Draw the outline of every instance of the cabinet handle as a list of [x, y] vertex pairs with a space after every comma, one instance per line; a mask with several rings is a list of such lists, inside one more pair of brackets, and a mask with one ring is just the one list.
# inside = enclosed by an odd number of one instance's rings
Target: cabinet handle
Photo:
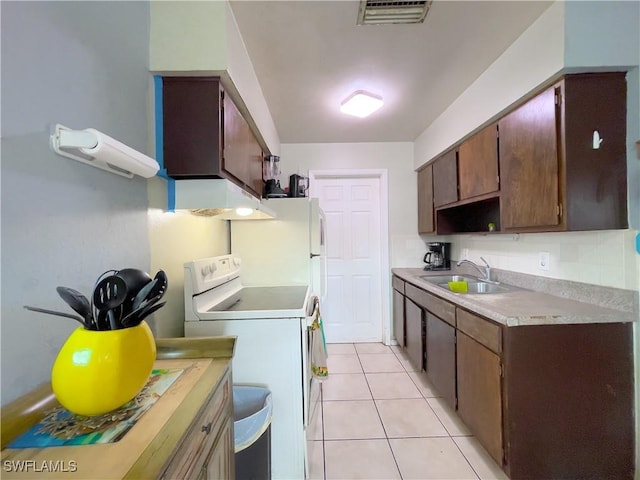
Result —
[[205, 432], [207, 435], [211, 432], [212, 422], [210, 422], [206, 425], [203, 425], [201, 428], [201, 432]]

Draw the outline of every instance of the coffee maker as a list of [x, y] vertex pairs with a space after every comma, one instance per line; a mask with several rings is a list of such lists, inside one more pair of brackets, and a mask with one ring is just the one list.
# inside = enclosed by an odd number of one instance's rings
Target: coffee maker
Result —
[[424, 256], [423, 260], [425, 264], [424, 270], [450, 270], [450, 250], [451, 244], [443, 242], [430, 242], [426, 244], [428, 250]]
[[280, 169], [279, 165], [280, 157], [271, 155], [264, 158], [263, 165], [263, 178], [265, 183], [264, 190], [264, 197], [269, 198], [279, 198], [287, 196], [285, 192], [280, 186], [280, 182], [278, 178], [280, 174]]
[[290, 175], [289, 186], [289, 197], [306, 197], [309, 183], [308, 182], [308, 177], [303, 176], [296, 174]]

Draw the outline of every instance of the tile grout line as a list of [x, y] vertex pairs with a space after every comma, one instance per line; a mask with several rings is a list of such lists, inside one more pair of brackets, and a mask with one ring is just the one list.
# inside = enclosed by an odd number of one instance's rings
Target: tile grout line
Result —
[[[391, 453], [397, 472], [399, 476], [400, 480], [403, 480], [403, 478], [396, 455], [391, 445], [387, 430], [383, 421], [377, 404], [366, 373], [363, 366], [364, 377], [372, 399], [374, 407], [378, 416], [378, 418], [382, 427], [389, 450]], [[395, 352], [391, 351], [393, 352], [395, 357]]]
[[[461, 454], [478, 479], [481, 479], [480, 475], [474, 467], [470, 460], [468, 459], [466, 454], [462, 450], [454, 438], [458, 437], [463, 438], [474, 438], [473, 435], [452, 435], [435, 411], [429, 402], [427, 398], [443, 398], [441, 397], [426, 397], [414, 379], [409, 375], [409, 377], [413, 383], [420, 392], [422, 396], [425, 400], [430, 409], [443, 427], [447, 433], [447, 437], [451, 439], [454, 444], [456, 448]], [[394, 350], [394, 353], [404, 368], [404, 366], [398, 354]], [[418, 372], [412, 371], [415, 373], [421, 374], [423, 372]], [[405, 368], [408, 375], [409, 371]]]
[[[406, 437], [397, 437], [400, 438], [449, 438], [454, 444], [456, 449], [462, 456], [469, 467], [473, 472], [477, 479], [481, 478], [479, 474], [458, 444], [453, 437], [474, 438], [473, 435], [452, 435], [440, 417], [429, 402], [428, 398], [442, 398], [437, 396], [431, 397], [427, 397], [416, 380], [409, 373], [423, 373], [412, 370], [408, 370], [403, 360], [396, 351], [389, 346], [386, 346], [402, 366], [403, 372], [408, 376], [412, 383], [418, 390], [422, 398], [427, 404], [432, 413], [444, 429], [446, 435]], [[373, 403], [384, 433], [384, 437], [391, 452], [396, 468], [401, 480], [403, 479], [397, 459], [390, 442], [390, 438], [381, 416], [368, 378], [366, 373], [397, 373], [395, 372], [365, 372], [360, 356], [367, 353], [358, 351], [355, 344], [350, 344], [353, 348], [363, 375]], [[322, 433], [323, 461], [323, 479], [327, 480], [326, 443], [332, 441], [380, 440], [383, 438], [375, 438], [339, 439], [327, 440], [325, 434], [325, 428], [324, 405], [325, 401], [359, 401], [346, 399], [338, 400], [325, 400], [324, 394], [321, 390]], [[382, 354], [386, 352], [378, 352]]]

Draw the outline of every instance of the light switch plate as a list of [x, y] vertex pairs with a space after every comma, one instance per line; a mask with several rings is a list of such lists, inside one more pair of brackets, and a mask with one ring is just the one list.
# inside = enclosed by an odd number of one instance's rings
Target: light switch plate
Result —
[[539, 270], [548, 271], [550, 266], [550, 256], [549, 252], [539, 252], [538, 259], [538, 268]]
[[461, 251], [461, 259], [468, 259], [469, 253], [469, 252], [468, 248], [463, 248]]

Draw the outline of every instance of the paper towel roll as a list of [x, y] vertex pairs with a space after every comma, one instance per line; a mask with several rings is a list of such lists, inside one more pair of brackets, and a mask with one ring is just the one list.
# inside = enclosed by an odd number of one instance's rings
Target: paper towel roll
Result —
[[143, 177], [148, 178], [155, 176], [159, 168], [159, 164], [153, 159], [118, 141], [109, 136], [94, 129], [90, 128], [83, 131], [90, 132], [96, 136], [97, 142], [95, 146], [90, 148], [81, 148], [80, 151], [85, 154], [95, 158], [96, 160]]

